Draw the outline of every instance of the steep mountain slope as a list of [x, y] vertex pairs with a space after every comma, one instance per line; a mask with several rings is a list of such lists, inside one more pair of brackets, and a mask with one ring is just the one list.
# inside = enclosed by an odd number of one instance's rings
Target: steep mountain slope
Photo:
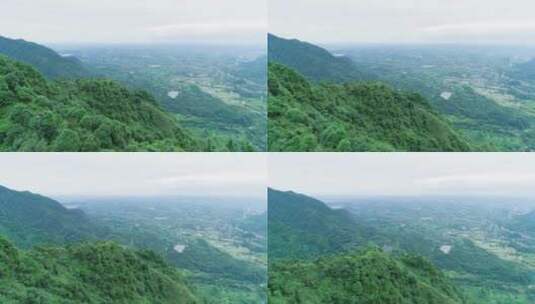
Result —
[[28, 65], [0, 56], [0, 151], [168, 151], [199, 150], [199, 144], [178, 127], [177, 121], [171, 116], [161, 110], [152, 97], [143, 91], [130, 91], [110, 80], [74, 80], [59, 82], [50, 82], [44, 79], [42, 75]]
[[433, 111], [425, 99], [418, 94], [402, 93], [380, 83], [350, 83], [342, 85], [329, 84], [315, 85], [310, 83], [298, 73], [280, 64], [269, 64], [269, 87], [268, 138], [270, 151], [469, 151], [470, 146], [439, 114]]
[[46, 197], [28, 192], [22, 192], [16, 191], [0, 186], [0, 235], [6, 236], [16, 244], [21, 247], [26, 248], [36, 245], [49, 243], [62, 244], [66, 242], [78, 241], [83, 239], [92, 238], [102, 230], [92, 224], [83, 212], [79, 210], [70, 210], [65, 208], [58, 202]]
[[268, 188], [268, 246], [269, 258], [273, 260], [281, 258], [308, 258], [325, 254], [342, 251], [365, 243], [365, 236], [373, 232], [359, 226], [353, 219], [349, 213], [344, 210], [333, 210], [322, 202], [310, 197], [292, 192], [283, 192]]
[[324, 303], [407, 304], [455, 304], [466, 303], [458, 290], [442, 273], [426, 260], [422, 258], [408, 255], [396, 258], [376, 250], [370, 250], [344, 255], [323, 257], [314, 261], [290, 262], [275, 263], [270, 270], [269, 291], [270, 304], [299, 303], [317, 304]]
[[352, 61], [346, 57], [336, 57], [326, 50], [315, 45], [294, 39], [293, 40], [285, 39], [269, 34], [268, 37], [268, 59], [270, 63], [279, 63], [298, 71], [311, 81], [327, 81], [342, 82], [353, 81], [365, 78]]
[[[270, 261], [268, 286], [269, 292], [269, 303], [275, 304], [290, 303], [367, 303], [371, 304], [396, 303], [416, 304], [431, 303], [444, 304], [465, 303], [464, 297], [443, 273], [422, 257], [402, 254], [389, 254], [369, 247], [377, 235], [377, 231], [361, 224], [345, 210], [332, 209], [320, 201], [310, 197], [292, 192], [284, 192], [268, 189], [268, 228], [269, 244], [268, 248]], [[357, 248], [367, 248], [356, 252]]]
[[150, 252], [129, 250], [109, 242], [90, 243], [73, 246], [52, 248], [36, 248], [29, 251], [18, 250], [8, 241], [0, 237], [0, 303], [116, 303], [178, 303], [199, 303], [178, 271], [165, 264], [162, 259]]
[[47, 47], [34, 43], [19, 39], [20, 40], [11, 39], [0, 36], [0, 53], [11, 58], [28, 64], [39, 70], [44, 75], [49, 78], [78, 78], [90, 76], [90, 73], [79, 60], [73, 57], [63, 57]]

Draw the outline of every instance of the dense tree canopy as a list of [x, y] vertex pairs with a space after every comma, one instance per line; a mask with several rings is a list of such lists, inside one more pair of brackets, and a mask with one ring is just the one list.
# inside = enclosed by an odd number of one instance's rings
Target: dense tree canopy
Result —
[[0, 150], [7, 151], [165, 151], [199, 150], [204, 147], [179, 128], [176, 119], [162, 111], [150, 95], [142, 91], [129, 91], [113, 81], [85, 79], [56, 82], [49, 82], [31, 67], [0, 56]]
[[346, 210], [332, 210], [322, 202], [310, 197], [292, 192], [284, 192], [268, 188], [268, 230], [269, 244], [268, 249], [270, 261], [283, 258], [308, 258], [343, 251], [365, 243], [366, 235], [371, 232], [364, 229], [357, 224]]
[[466, 303], [462, 295], [452, 283], [437, 269], [424, 258], [407, 255], [396, 258], [375, 249], [371, 249], [366, 251], [334, 256], [327, 256], [311, 261], [291, 261], [274, 263], [269, 270], [269, 296], [271, 304], [299, 303], [314, 304], [328, 303], [359, 304], [457, 304]]
[[80, 210], [66, 208], [58, 202], [49, 198], [29, 192], [21, 192], [8, 189], [4, 187], [0, 186], [0, 234], [7, 237], [18, 246], [24, 248], [29, 248], [35, 245], [44, 244], [63, 244], [88, 239], [93, 239], [100, 234], [105, 232], [102, 228], [92, 224], [88, 217]]
[[294, 39], [292, 40], [281, 38], [269, 33], [268, 40], [268, 46], [269, 62], [274, 63], [279, 63], [297, 71], [306, 77], [308, 80], [315, 81], [346, 82], [371, 78], [372, 76], [363, 74], [356, 66], [354, 62], [349, 58], [335, 56], [328, 51], [315, 45]]
[[279, 64], [269, 64], [269, 112], [268, 139], [270, 151], [469, 151], [470, 147], [463, 137], [456, 133], [442, 117], [432, 110], [428, 103], [420, 95], [400, 92], [380, 83], [350, 83], [342, 85], [330, 84], [313, 85], [297, 72]]
[[0, 236], [0, 303], [60, 303], [64, 304], [87, 303], [178, 303], [190, 304], [199, 303], [180, 273], [165, 263], [160, 257], [149, 251], [133, 251], [110, 242], [89, 243], [64, 247], [40, 247], [27, 251], [18, 250], [8, 241]]

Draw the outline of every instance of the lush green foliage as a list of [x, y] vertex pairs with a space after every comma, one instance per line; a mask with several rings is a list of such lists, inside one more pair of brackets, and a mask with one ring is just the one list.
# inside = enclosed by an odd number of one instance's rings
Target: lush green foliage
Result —
[[[299, 300], [305, 301], [325, 295], [331, 297], [341, 296], [346, 292], [331, 282], [326, 269], [317, 267], [318, 261], [328, 264], [335, 254], [347, 258], [354, 249], [374, 247], [380, 248], [394, 260], [403, 262], [407, 254], [426, 258], [457, 286], [466, 303], [521, 304], [532, 303], [535, 296], [532, 288], [535, 277], [533, 254], [535, 247], [533, 228], [534, 212], [516, 216], [518, 209], [526, 208], [515, 198], [509, 205], [505, 197], [495, 201], [486, 198], [484, 202], [474, 198], [390, 198], [386, 197], [359, 199], [345, 198], [336, 203], [341, 209], [331, 209], [321, 201], [296, 193], [270, 190], [268, 195], [270, 278], [276, 277], [277, 287], [270, 286], [270, 292], [273, 298], [273, 287], [277, 291], [276, 298], [293, 303]], [[348, 269], [331, 274], [347, 279], [346, 274], [351, 273]], [[387, 271], [381, 277], [386, 279], [391, 272]], [[370, 294], [381, 294], [374, 288]], [[278, 272], [290, 269], [284, 275]], [[424, 269], [429, 269], [423, 264], [418, 264]], [[319, 256], [319, 261], [310, 260]], [[339, 303], [353, 303], [347, 300]]]
[[[101, 227], [109, 227], [109, 233], [100, 239], [112, 240], [133, 248], [149, 249], [165, 258], [167, 262], [181, 270], [187, 271], [187, 278], [199, 291], [195, 293], [211, 304], [233, 303], [256, 304], [265, 299], [265, 288], [267, 279], [266, 216], [252, 211], [265, 209], [265, 202], [238, 201], [234, 198], [227, 203], [219, 198], [189, 198], [174, 197], [170, 198], [137, 198], [90, 200], [73, 201], [68, 205], [82, 209], [94, 223]], [[254, 222], [256, 218], [264, 224]]]
[[0, 36], [0, 53], [14, 59], [31, 65], [40, 71], [44, 75], [49, 78], [77, 78], [86, 77], [90, 75], [88, 71], [79, 60], [73, 57], [63, 57], [52, 50], [48, 48], [38, 44], [21, 40], [15, 40]]
[[345, 82], [349, 81], [353, 81], [365, 78], [352, 61], [346, 57], [336, 57], [326, 50], [315, 45], [297, 40], [291, 40], [285, 39], [269, 34], [268, 39], [268, 46], [269, 62], [282, 64], [298, 71], [310, 80], [315, 81]]
[[470, 147], [463, 137], [456, 133], [442, 117], [432, 110], [424, 98], [419, 95], [399, 92], [379, 83], [350, 83], [343, 85], [328, 84], [314, 85], [297, 73], [279, 64], [269, 64], [269, 111], [268, 138], [270, 151], [468, 151]]
[[[179, 204], [159, 203], [156, 208], [146, 207], [153, 205], [143, 200], [138, 204], [119, 203], [115, 200], [102, 202], [89, 200], [90, 209], [83, 203], [75, 203], [76, 209], [69, 209], [52, 199], [28, 192], [19, 192], [0, 187], [0, 235], [4, 235], [20, 248], [28, 249], [37, 246], [59, 246], [80, 247], [80, 242], [86, 241], [106, 240], [142, 251], [149, 250], [164, 258], [169, 265], [184, 272], [185, 279], [195, 287], [195, 295], [205, 303], [240, 303], [247, 304], [256, 303], [265, 298], [266, 274], [266, 250], [265, 242], [258, 239], [257, 233], [266, 234], [266, 218], [264, 212], [263, 227], [259, 225], [251, 218], [242, 218], [243, 210], [239, 208], [235, 210], [228, 207]], [[214, 227], [223, 228], [221, 238], [232, 239], [232, 248], [249, 248], [250, 252], [235, 252], [225, 247], [225, 251], [216, 247], [204, 239], [215, 240]], [[64, 267], [78, 267], [69, 259], [64, 262]], [[174, 248], [176, 244], [184, 244], [184, 250], [179, 252]], [[123, 285], [123, 281], [115, 281], [116, 289]], [[131, 303], [117, 300], [113, 303]], [[2, 273], [0, 264], [0, 290]], [[155, 300], [146, 303], [161, 303]], [[260, 215], [250, 216], [260, 219]], [[54, 294], [56, 288], [48, 292]], [[75, 284], [84, 285], [83, 281]], [[45, 289], [53, 287], [46, 285]], [[91, 246], [99, 244], [86, 244]]]
[[269, 300], [270, 304], [297, 303], [318, 304], [323, 303], [396, 304], [426, 304], [430, 303], [443, 304], [465, 303], [462, 295], [452, 283], [436, 268], [424, 258], [407, 255], [396, 258], [377, 250], [370, 250], [363, 252], [334, 256], [326, 256], [314, 261], [280, 262], [274, 264], [269, 271]]
[[91, 223], [87, 216], [82, 212], [78, 210], [69, 210], [56, 201], [39, 195], [28, 192], [18, 192], [0, 186], [0, 234], [6, 236], [18, 246], [25, 248], [29, 248], [35, 245], [52, 243], [59, 244], [93, 238], [105, 231]]
[[268, 188], [268, 249], [270, 262], [280, 258], [308, 258], [330, 253], [343, 251], [364, 243], [364, 236], [367, 232], [359, 230], [358, 225], [345, 210], [332, 210], [322, 202], [310, 197], [292, 192], [283, 192]]
[[[269, 223], [268, 227], [270, 268], [269, 269], [269, 303], [393, 303], [464, 303], [464, 299], [454, 286], [442, 273], [426, 260], [420, 257], [405, 255], [394, 257], [376, 250], [356, 253], [348, 253], [354, 248], [366, 245], [365, 240], [371, 240], [376, 232], [372, 229], [364, 229], [346, 210], [333, 210], [320, 201], [310, 197], [292, 192], [284, 192], [268, 189], [268, 211]], [[321, 258], [312, 261], [308, 259], [318, 256]]]
[[58, 82], [48, 82], [34, 69], [24, 64], [16, 62], [4, 57], [0, 57], [0, 150], [7, 151], [167, 151], [198, 150], [203, 147], [179, 128], [175, 119], [161, 110], [151, 96], [142, 91], [129, 91], [114, 82], [106, 80], [73, 80]]
[[[18, 89], [15, 95], [8, 91], [14, 87], [3, 84], [0, 73], [0, 150], [49, 151], [244, 151], [266, 150], [265, 81], [258, 84], [260, 72], [266, 77], [265, 58], [236, 64], [231, 60], [221, 60], [215, 55], [217, 67], [196, 58], [182, 58], [180, 51], [168, 53], [157, 47], [150, 50], [151, 56], [140, 55], [134, 50], [120, 51], [118, 55], [105, 51], [104, 58], [95, 58], [92, 49], [87, 50], [89, 57], [72, 50], [84, 60], [84, 64], [72, 55], [62, 56], [45, 46], [20, 40], [13, 40], [0, 37], [0, 54], [28, 64], [48, 78], [68, 80], [61, 83], [46, 83], [50, 87], [47, 92], [37, 92], [33, 85]], [[23, 100], [31, 110], [44, 112], [47, 124], [55, 126], [56, 131], [48, 135], [55, 138], [43, 138], [38, 134], [20, 134], [22, 129], [36, 128], [36, 126], [20, 126], [2, 123], [2, 115], [8, 115], [10, 111], [1, 109], [8, 103], [13, 104]], [[73, 80], [97, 75], [118, 80], [133, 90], [128, 92], [117, 84], [103, 80]], [[2, 128], [13, 128], [11, 137], [22, 137], [21, 142], [2, 144]], [[90, 114], [89, 125], [82, 125], [79, 115]], [[202, 73], [198, 81], [194, 76], [205, 66], [214, 71]], [[147, 57], [157, 58], [159, 65], [154, 65]], [[97, 124], [106, 124], [96, 135]], [[6, 74], [11, 67], [1, 68]], [[33, 102], [36, 97], [41, 98], [39, 103]], [[102, 108], [109, 108], [106, 113], [102, 113]], [[50, 118], [49, 111], [57, 116]], [[0, 65], [7, 65], [2, 58]], [[117, 63], [116, 58], [125, 61]], [[143, 93], [139, 88], [152, 94]], [[215, 88], [211, 93], [205, 91]], [[15, 78], [25, 73], [20, 72]]]
[[161, 258], [148, 251], [133, 251], [109, 242], [89, 243], [64, 247], [43, 247], [35, 248], [30, 251], [20, 251], [4, 238], [0, 238], [0, 303], [140, 303], [199, 303], [180, 273], [166, 264]]

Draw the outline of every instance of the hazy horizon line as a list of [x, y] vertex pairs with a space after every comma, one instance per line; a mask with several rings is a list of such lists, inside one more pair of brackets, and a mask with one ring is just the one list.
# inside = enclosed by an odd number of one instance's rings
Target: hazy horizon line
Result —
[[494, 42], [478, 42], [456, 41], [390, 41], [363, 41], [365, 40], [357, 41], [358, 40], [350, 41], [317, 41], [300, 38], [296, 36], [289, 36], [268, 32], [268, 35], [272, 35], [287, 40], [297, 40], [301, 42], [308, 43], [320, 46], [335, 46], [333, 45], [343, 46], [377, 45], [380, 46], [382, 45], [393, 46], [433, 46], [437, 45], [442, 46], [446, 45], [451, 46], [484, 46], [507, 47], [535, 47], [535, 42], [526, 43], [512, 42], [506, 42], [502, 43]]
[[12, 40], [20, 40], [31, 43], [34, 43], [46, 46], [115, 46], [119, 45], [128, 46], [147, 46], [152, 45], [157, 46], [180, 45], [191, 45], [208, 46], [221, 47], [225, 46], [240, 47], [249, 47], [266, 48], [267, 44], [267, 35], [266, 40], [262, 42], [258, 41], [246, 41], [240, 42], [232, 41], [226, 42], [220, 41], [198, 40], [154, 41], [131, 41], [103, 42], [95, 41], [91, 42], [85, 41], [42, 41], [27, 39], [23, 37], [16, 37], [0, 34], [0, 37]]
[[479, 198], [483, 199], [496, 198], [532, 200], [535, 202], [535, 194], [532, 196], [527, 194], [523, 195], [507, 194], [489, 194], [475, 193], [453, 194], [431, 194], [427, 193], [423, 194], [372, 194], [356, 193], [350, 194], [346, 193], [338, 194], [331, 193], [305, 192], [298, 190], [286, 189], [282, 189], [269, 186], [269, 189], [282, 192], [291, 192], [296, 194], [303, 195], [321, 200], [324, 199], [374, 199], [389, 198], [394, 199], [398, 198], [402, 199], [427, 198]]

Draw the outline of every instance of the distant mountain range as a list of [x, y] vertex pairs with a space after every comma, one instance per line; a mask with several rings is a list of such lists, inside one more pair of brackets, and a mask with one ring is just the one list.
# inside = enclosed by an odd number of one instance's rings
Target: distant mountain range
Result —
[[320, 201], [304, 195], [293, 192], [284, 192], [273, 189], [268, 189], [268, 230], [269, 244], [268, 248], [270, 260], [275, 260], [279, 258], [308, 258], [346, 250], [365, 244], [365, 235], [368, 233], [363, 230], [359, 231], [359, 226], [346, 210], [333, 210]]
[[339, 57], [335, 56], [328, 51], [315, 45], [295, 39], [286, 39], [270, 34], [268, 36], [268, 59], [270, 63], [279, 63], [298, 71], [308, 79], [315, 82], [322, 81], [343, 82], [361, 80], [371, 77], [359, 71], [351, 59], [346, 57]]
[[91, 223], [87, 217], [81, 210], [73, 209], [68, 209], [53, 199], [29, 192], [21, 192], [13, 190], [0, 186], [0, 235], [6, 236], [19, 247], [28, 248], [36, 245], [47, 244], [61, 244], [94, 238], [101, 229]]
[[66, 56], [62, 56], [58, 54], [53, 50], [42, 45], [20, 39], [15, 40], [0, 36], [0, 54], [3, 54], [11, 58], [31, 65], [37, 69], [48, 78], [78, 78], [87, 77], [91, 75], [88, 69], [84, 67], [81, 61], [74, 57]]

